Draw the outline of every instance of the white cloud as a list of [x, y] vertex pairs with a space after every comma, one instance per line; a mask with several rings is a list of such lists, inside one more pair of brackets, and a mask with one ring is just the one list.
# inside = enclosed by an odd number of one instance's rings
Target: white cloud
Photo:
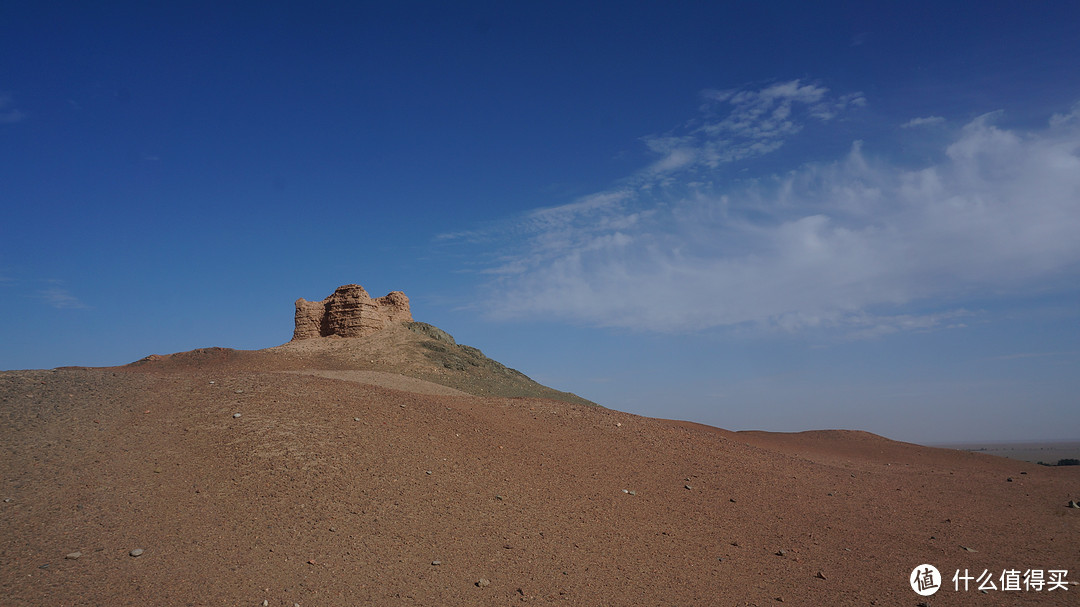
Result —
[[65, 289], [61, 287], [51, 287], [38, 292], [37, 297], [43, 300], [49, 305], [58, 309], [85, 309], [89, 307]]
[[769, 85], [759, 90], [709, 90], [702, 94], [701, 115], [673, 132], [644, 138], [646, 145], [661, 157], [642, 173], [647, 178], [689, 168], [715, 168], [724, 164], [767, 154], [780, 148], [786, 139], [800, 132], [808, 121], [827, 122], [853, 108], [865, 105], [865, 97], [860, 93], [832, 97], [826, 87], [794, 80]]
[[909, 129], [911, 128], [935, 126], [940, 125], [945, 123], [945, 118], [938, 116], [930, 116], [926, 117], [920, 117], [914, 118], [901, 125], [901, 128]]
[[[948, 310], [960, 298], [1076, 287], [1080, 267], [1080, 103], [1069, 113], [1055, 116], [1047, 129], [1025, 132], [999, 128], [1000, 112], [979, 117], [961, 130], [936, 163], [914, 170], [868, 156], [858, 141], [842, 160], [807, 165], [790, 173], [735, 188], [706, 186], [710, 162], [700, 158], [714, 138], [648, 144], [661, 155], [685, 148], [694, 150], [695, 161], [671, 164], [671, 173], [650, 181], [652, 166], [624, 187], [525, 216], [513, 241], [504, 243], [488, 303], [490, 314], [503, 318], [557, 318], [596, 325], [674, 332], [752, 323], [785, 329], [838, 328], [856, 337], [963, 325], [970, 312], [959, 310], [919, 313], [918, 309]], [[709, 129], [721, 139], [736, 132], [757, 143], [777, 142], [799, 130], [784, 104], [809, 116], [827, 97], [824, 89], [795, 82], [751, 93], [710, 93], [710, 98], [731, 104], [730, 115], [701, 125], [694, 136]]]
[[24, 112], [15, 107], [12, 97], [8, 94], [0, 94], [0, 124], [9, 123], [15, 123], [24, 120], [26, 116]]

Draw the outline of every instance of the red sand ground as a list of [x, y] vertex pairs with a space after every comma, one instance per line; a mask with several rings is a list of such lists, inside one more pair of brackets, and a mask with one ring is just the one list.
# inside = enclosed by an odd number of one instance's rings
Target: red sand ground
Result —
[[[379, 605], [775, 605], [1079, 605], [1080, 587], [1050, 592], [953, 592], [951, 578], [956, 569], [999, 576], [1005, 569], [1067, 569], [1070, 583], [1080, 580], [1080, 510], [1065, 507], [1080, 496], [1080, 468], [1050, 468], [984, 455], [898, 443], [861, 432], [830, 431], [789, 435], [738, 433], [555, 401], [426, 394], [337, 379], [209, 363], [179, 367], [149, 364], [118, 369], [68, 369], [0, 373], [0, 604], [5, 606], [72, 605]], [[926, 599], [912, 592], [907, 577], [918, 564], [932, 563], [946, 575], [945, 589]]]

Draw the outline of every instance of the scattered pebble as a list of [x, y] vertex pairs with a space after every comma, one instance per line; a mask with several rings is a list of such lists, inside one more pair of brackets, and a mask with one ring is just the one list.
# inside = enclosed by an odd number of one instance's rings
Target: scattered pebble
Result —
[[13, 501], [13, 499], [11, 498], [4, 498], [3, 501], [5, 503], [9, 503]]
[[827, 580], [826, 576], [824, 575], [822, 571], [818, 571], [815, 577], [819, 579], [826, 580]]
[[475, 582], [475, 586], [483, 588], [486, 587], [490, 585], [490, 581], [485, 578], [481, 578]]
[[[1080, 508], [1080, 501], [1070, 501], [1068, 505], [1068, 507], [1073, 508]], [[9, 500], [4, 500], [7, 501], [11, 501]]]
[[1008, 477], [1007, 480], [1007, 482], [1014, 482], [1012, 477]]
[[130, 551], [129, 555], [133, 557], [137, 557], [141, 556], [144, 552], [144, 550], [140, 548], [137, 548]]
[[688, 485], [684, 485], [684, 488], [687, 490], [692, 490], [692, 486]]
[[269, 604], [268, 600], [264, 599], [261, 604], [262, 606], [263, 607], [268, 607]]
[[433, 560], [431, 563], [432, 566], [438, 566], [442, 564], [443, 563], [439, 560]]
[[431, 470], [427, 470], [424, 472], [428, 475], [431, 475], [432, 473], [432, 471]]
[[238, 389], [234, 391], [236, 392], [234, 393], [238, 394], [242, 394], [244, 391], [242, 389]]
[[70, 559], [72, 560], [80, 558], [82, 556], [82, 552], [76, 551], [70, 553], [66, 555], [65, 556], [66, 559]]
[[353, 420], [354, 422], [358, 422], [362, 420], [358, 417], [354, 417]]
[[961, 546], [962, 549], [968, 552], [976, 552], [978, 551], [974, 549], [966, 546]]
[[782, 550], [778, 550], [775, 554], [782, 557], [786, 555], [786, 550], [780, 549]]
[[505, 497], [501, 495], [496, 495], [495, 498], [496, 500], [501, 501], [505, 500]]
[[616, 427], [620, 427], [622, 426], [621, 422], [615, 423]]
[[232, 415], [233, 418], [239, 418], [241, 417], [241, 413], [237, 412]]
[[628, 493], [629, 495], [636, 496], [637, 494], [635, 490], [629, 490]]

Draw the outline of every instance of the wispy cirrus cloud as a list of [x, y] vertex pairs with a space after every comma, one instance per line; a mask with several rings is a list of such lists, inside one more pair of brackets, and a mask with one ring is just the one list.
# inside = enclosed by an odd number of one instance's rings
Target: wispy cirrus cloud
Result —
[[938, 116], [929, 116], [927, 117], [920, 117], [914, 118], [901, 125], [901, 127], [906, 129], [922, 127], [937, 126], [945, 123], [945, 118]]
[[642, 138], [649, 149], [661, 157], [641, 173], [646, 176], [655, 176], [693, 167], [716, 168], [724, 164], [764, 155], [779, 149], [788, 138], [800, 132], [808, 121], [829, 122], [849, 109], [865, 105], [866, 99], [860, 92], [833, 97], [825, 87], [794, 80], [770, 85], [758, 90], [711, 90], [703, 92], [700, 116], [671, 132]]
[[57, 309], [86, 309], [90, 308], [78, 298], [70, 293], [67, 289], [59, 286], [53, 286], [38, 291], [36, 296], [50, 306]]
[[688, 132], [645, 141], [660, 158], [623, 184], [567, 205], [537, 210], [512, 223], [513, 236], [498, 243], [486, 311], [496, 318], [556, 318], [595, 325], [662, 331], [689, 331], [710, 327], [755, 324], [793, 331], [816, 327], [836, 329], [855, 337], [963, 326], [972, 313], [949, 303], [966, 298], [1069, 288], [1080, 274], [1080, 105], [1051, 119], [1047, 128], [1025, 132], [1000, 127], [1001, 112], [983, 115], [961, 128], [934, 163], [913, 170], [867, 154], [857, 140], [842, 159], [807, 164], [786, 174], [761, 177], [733, 187], [710, 185], [721, 181], [707, 179], [717, 167], [777, 148], [808, 120], [831, 120], [838, 111], [865, 103], [860, 96], [830, 97], [825, 89], [796, 81], [755, 91], [710, 93], [706, 96], [727, 104], [727, 114], [703, 118]]
[[20, 122], [26, 118], [26, 114], [16, 107], [10, 94], [0, 93], [0, 124], [7, 124]]

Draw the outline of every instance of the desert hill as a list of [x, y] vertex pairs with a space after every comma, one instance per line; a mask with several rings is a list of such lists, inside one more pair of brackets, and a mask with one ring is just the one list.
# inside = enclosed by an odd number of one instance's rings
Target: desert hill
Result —
[[[438, 394], [464, 393], [480, 396], [535, 397], [596, 406], [592, 402], [571, 393], [559, 391], [539, 384], [520, 372], [485, 356], [480, 349], [460, 344], [448, 333], [427, 323], [413, 321], [408, 298], [403, 292], [396, 291], [377, 299], [372, 299], [361, 285], [352, 284], [339, 287], [321, 302], [310, 302], [302, 298], [296, 301], [294, 339], [283, 345], [256, 351], [235, 350], [230, 348], [205, 348], [168, 355], [152, 355], [132, 364], [140, 370], [178, 370], [210, 365], [235, 369], [273, 369], [399, 387], [407, 384], [414, 391], [427, 391]], [[408, 383], [402, 376], [416, 380]]]
[[[1051, 591], [953, 591], [952, 572], [1068, 569], [1067, 582], [1080, 579], [1080, 510], [1067, 505], [1080, 497], [1080, 469], [1046, 467], [972, 453], [919, 447], [852, 430], [785, 434], [730, 432], [697, 424], [646, 418], [578, 402], [495, 393], [517, 376], [480, 359], [410, 319], [393, 321], [360, 336], [314, 336], [258, 352], [212, 348], [148, 359], [125, 367], [1, 372], [0, 382], [0, 603], [6, 606], [69, 605], [503, 605], [524, 603], [574, 605], [1056, 605], [1075, 604], [1077, 585]], [[921, 563], [932, 563], [946, 576], [945, 589], [925, 599], [912, 592], [907, 577]]]

